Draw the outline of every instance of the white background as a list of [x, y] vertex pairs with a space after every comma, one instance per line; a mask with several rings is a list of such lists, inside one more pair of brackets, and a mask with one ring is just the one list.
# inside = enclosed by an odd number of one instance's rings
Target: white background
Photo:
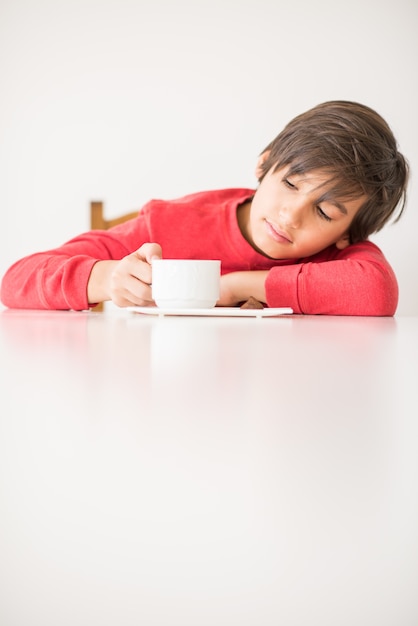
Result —
[[168, 199], [203, 189], [256, 185], [254, 169], [258, 154], [292, 117], [323, 101], [333, 99], [358, 100], [376, 109], [388, 121], [413, 169], [405, 217], [372, 238], [380, 245], [396, 271], [400, 286], [399, 315], [418, 314], [417, 186], [414, 174], [418, 148], [417, 112], [418, 0], [353, 0], [344, 3], [337, 0], [177, 0], [0, 0], [0, 275], [19, 257], [58, 245], [89, 227], [89, 201], [103, 199], [109, 216], [138, 208], [152, 197]]

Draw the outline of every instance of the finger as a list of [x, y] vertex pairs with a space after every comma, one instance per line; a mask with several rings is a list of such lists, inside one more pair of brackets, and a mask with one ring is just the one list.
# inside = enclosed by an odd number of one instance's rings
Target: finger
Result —
[[138, 280], [134, 276], [130, 276], [125, 279], [123, 286], [118, 287], [114, 292], [112, 298], [113, 302], [119, 306], [128, 306], [132, 305], [143, 306], [150, 306], [154, 304], [152, 297], [151, 287], [143, 282]]
[[[140, 249], [127, 256], [122, 260], [114, 273], [114, 277], [116, 278], [118, 284], [123, 284], [128, 276], [147, 285], [151, 285], [152, 275], [152, 270], [151, 266], [140, 253]], [[114, 284], [116, 285], [116, 280]]]
[[153, 259], [162, 259], [162, 249], [160, 245], [156, 243], [146, 243], [141, 246], [137, 251], [137, 252], [141, 258], [150, 264]]

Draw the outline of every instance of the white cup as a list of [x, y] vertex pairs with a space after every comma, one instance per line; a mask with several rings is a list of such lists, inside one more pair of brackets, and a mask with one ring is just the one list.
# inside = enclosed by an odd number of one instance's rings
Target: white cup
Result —
[[213, 308], [220, 297], [220, 260], [161, 259], [153, 259], [152, 264], [152, 296], [158, 307], [163, 308], [181, 309], [200, 308]]

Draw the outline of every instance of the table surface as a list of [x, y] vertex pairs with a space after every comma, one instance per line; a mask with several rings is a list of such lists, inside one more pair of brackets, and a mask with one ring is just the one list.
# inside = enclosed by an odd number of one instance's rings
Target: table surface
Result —
[[122, 310], [104, 312], [48, 312], [4, 310], [0, 312], [1, 415], [0, 426], [0, 623], [4, 626], [160, 626], [278, 626], [416, 626], [418, 620], [418, 317], [372, 318], [300, 316], [265, 318], [150, 317]]

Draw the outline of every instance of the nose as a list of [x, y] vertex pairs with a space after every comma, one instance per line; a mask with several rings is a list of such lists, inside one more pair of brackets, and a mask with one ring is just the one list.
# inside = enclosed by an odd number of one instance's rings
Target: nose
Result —
[[280, 218], [283, 224], [289, 228], [295, 229], [301, 227], [308, 205], [307, 199], [302, 198], [297, 198], [287, 202], [285, 206], [281, 208], [280, 214]]

